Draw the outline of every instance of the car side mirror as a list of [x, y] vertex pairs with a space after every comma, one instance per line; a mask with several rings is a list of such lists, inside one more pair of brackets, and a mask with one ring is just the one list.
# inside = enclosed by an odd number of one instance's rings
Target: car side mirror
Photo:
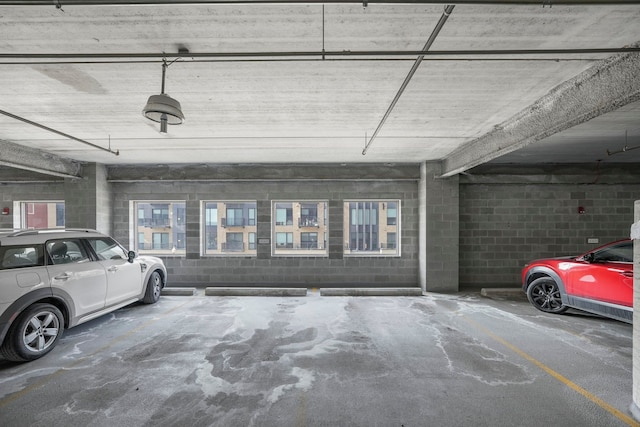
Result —
[[132, 263], [134, 259], [135, 259], [137, 255], [135, 251], [129, 251], [128, 254], [128, 262]]
[[595, 257], [593, 253], [589, 253], [583, 256], [583, 260], [588, 263], [590, 263], [594, 262]]

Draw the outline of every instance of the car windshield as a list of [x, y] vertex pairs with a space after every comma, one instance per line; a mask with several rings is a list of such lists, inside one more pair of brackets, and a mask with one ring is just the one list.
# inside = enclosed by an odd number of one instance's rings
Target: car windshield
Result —
[[633, 247], [632, 242], [624, 242], [604, 248], [593, 253], [593, 262], [620, 262], [629, 263], [633, 262]]

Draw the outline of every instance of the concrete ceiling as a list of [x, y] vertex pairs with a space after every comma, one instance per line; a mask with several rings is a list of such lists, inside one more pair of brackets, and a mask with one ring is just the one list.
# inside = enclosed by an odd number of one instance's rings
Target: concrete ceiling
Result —
[[[457, 4], [446, 17], [443, 4], [354, 2], [221, 4], [96, 5], [103, 2], [16, 2], [0, 1], [0, 165], [74, 176], [74, 162], [99, 162], [107, 165], [221, 163], [406, 163], [443, 160], [445, 174], [455, 174], [485, 163], [640, 163], [640, 114], [640, 2], [624, 1], [606, 5], [536, 4]], [[165, 92], [180, 102], [187, 121], [161, 134], [158, 126], [140, 113], [149, 96], [161, 93], [163, 54], [167, 61]], [[442, 26], [421, 63], [415, 62], [440, 20]], [[414, 66], [415, 72], [401, 95], [397, 95]]]

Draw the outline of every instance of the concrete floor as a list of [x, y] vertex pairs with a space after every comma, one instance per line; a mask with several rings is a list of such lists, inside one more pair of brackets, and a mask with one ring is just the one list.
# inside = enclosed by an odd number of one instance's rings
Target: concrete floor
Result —
[[627, 411], [632, 399], [632, 325], [574, 312], [562, 316], [539, 313], [521, 297], [489, 299], [472, 292], [452, 295], [431, 294], [417, 297], [329, 297], [310, 291], [306, 297], [207, 297], [201, 288], [194, 296], [163, 296], [158, 304], [149, 306], [136, 304], [67, 331], [55, 350], [40, 360], [23, 365], [0, 361], [0, 425], [5, 426], [472, 426], [614, 426], [637, 425]]

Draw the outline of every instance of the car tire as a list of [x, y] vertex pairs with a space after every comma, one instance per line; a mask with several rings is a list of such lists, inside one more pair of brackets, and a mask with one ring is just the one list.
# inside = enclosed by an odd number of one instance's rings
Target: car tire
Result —
[[149, 278], [146, 287], [145, 295], [142, 301], [146, 304], [151, 304], [155, 303], [159, 300], [162, 288], [162, 279], [160, 273], [154, 271]]
[[544, 312], [558, 314], [562, 313], [568, 310], [568, 307], [562, 301], [559, 287], [555, 280], [548, 276], [544, 276], [536, 279], [530, 283], [527, 289], [527, 298], [532, 305], [539, 310]]
[[64, 317], [60, 310], [52, 304], [38, 303], [29, 307], [19, 315], [10, 328], [2, 346], [0, 350], [0, 354], [7, 360], [21, 362], [35, 360], [49, 353], [56, 345], [64, 330]]

